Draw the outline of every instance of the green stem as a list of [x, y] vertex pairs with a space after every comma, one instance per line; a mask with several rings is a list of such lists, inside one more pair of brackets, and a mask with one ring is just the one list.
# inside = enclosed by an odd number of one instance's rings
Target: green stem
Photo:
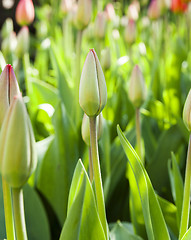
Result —
[[12, 191], [13, 200], [14, 214], [15, 224], [17, 240], [25, 240], [29, 239], [27, 237], [26, 225], [25, 222], [24, 205], [23, 190], [20, 188], [13, 188]]
[[12, 203], [11, 194], [11, 190], [7, 182], [2, 178], [3, 195], [4, 203], [4, 210], [5, 218], [6, 228], [7, 240], [15, 240], [15, 235], [14, 222], [13, 218]]
[[76, 107], [75, 116], [76, 114], [75, 120], [76, 118], [76, 124], [78, 124], [80, 118], [80, 114], [79, 97], [79, 85], [81, 72], [80, 67], [81, 50], [82, 39], [83, 31], [81, 30], [79, 30], [77, 34], [76, 51], [76, 76], [75, 87]]
[[92, 158], [91, 147], [89, 147], [89, 173], [91, 184], [93, 181], [93, 167]]
[[141, 129], [140, 114], [140, 109], [138, 108], [136, 108], [136, 132], [137, 148], [137, 152], [141, 160], [143, 161], [142, 153], [141, 138]]
[[183, 202], [181, 218], [180, 229], [179, 235], [179, 239], [182, 239], [183, 236], [186, 232], [188, 228], [189, 215], [190, 207], [190, 198], [191, 180], [191, 136], [190, 134], [188, 150], [187, 155], [186, 169], [185, 178], [184, 191]]
[[103, 190], [102, 183], [100, 166], [99, 161], [98, 147], [97, 142], [96, 123], [96, 117], [89, 117], [90, 125], [90, 138], [92, 157], [93, 166], [93, 170], [95, 185], [96, 196], [98, 211], [99, 216], [105, 233], [106, 239], [108, 239], [108, 235], [107, 226], [106, 216], [105, 207]]

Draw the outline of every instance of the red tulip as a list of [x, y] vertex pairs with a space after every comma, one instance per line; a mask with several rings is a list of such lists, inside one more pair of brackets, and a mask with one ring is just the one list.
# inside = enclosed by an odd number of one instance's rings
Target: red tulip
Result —
[[16, 21], [19, 25], [23, 26], [24, 25], [28, 25], [32, 23], [34, 19], [35, 16], [34, 7], [32, 0], [20, 0], [16, 8]]
[[171, 9], [174, 13], [178, 13], [183, 12], [187, 9], [187, 4], [184, 3], [183, 0], [172, 0], [171, 5]]

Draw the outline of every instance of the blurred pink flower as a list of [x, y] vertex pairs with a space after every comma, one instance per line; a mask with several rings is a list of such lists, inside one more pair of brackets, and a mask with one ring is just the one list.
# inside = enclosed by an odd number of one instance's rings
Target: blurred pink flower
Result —
[[28, 25], [32, 23], [34, 19], [35, 15], [34, 6], [32, 0], [20, 0], [16, 8], [16, 15], [15, 13], [16, 21], [17, 23], [22, 26], [24, 25]]

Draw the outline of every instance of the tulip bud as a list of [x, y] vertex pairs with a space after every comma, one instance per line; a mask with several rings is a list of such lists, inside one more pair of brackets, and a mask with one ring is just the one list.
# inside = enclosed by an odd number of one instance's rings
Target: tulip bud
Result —
[[171, 0], [157, 0], [160, 11], [160, 12], [164, 12], [165, 10], [169, 9], [171, 4]]
[[23, 26], [25, 27], [22, 27], [17, 36], [17, 42], [16, 53], [18, 57], [20, 57], [24, 55], [24, 54], [28, 52], [29, 48], [29, 44], [30, 40], [29, 35], [29, 30], [27, 26]]
[[99, 12], [97, 15], [95, 22], [95, 36], [100, 39], [103, 39], [105, 35], [106, 29], [106, 17], [105, 12]]
[[183, 3], [182, 0], [172, 0], [171, 3], [171, 8], [172, 12], [177, 13], [179, 13], [184, 12], [187, 8], [187, 4]]
[[13, 69], [11, 65], [6, 65], [0, 76], [0, 127], [1, 127], [5, 115], [9, 107], [9, 106], [13, 100], [14, 96], [20, 94], [19, 86], [18, 85]]
[[81, 107], [86, 114], [90, 117], [97, 116], [102, 111], [106, 104], [107, 100], [107, 90], [104, 75], [99, 61], [94, 49], [91, 49], [88, 54], [85, 61], [80, 81], [79, 94], [79, 102]]
[[73, 0], [62, 0], [61, 3], [61, 10], [64, 15], [68, 13], [69, 11], [70, 13], [71, 8], [72, 10]]
[[124, 36], [125, 40], [128, 44], [133, 44], [135, 42], [136, 38], [136, 24], [134, 20], [132, 19], [131, 18], [128, 22], [126, 27], [125, 28]]
[[138, 1], [134, 1], [129, 5], [127, 15], [129, 19], [133, 19], [135, 21], [138, 19], [140, 10], [140, 5]]
[[110, 48], [106, 47], [108, 48], [103, 49], [101, 52], [101, 65], [104, 70], [106, 70], [110, 68], [111, 64], [111, 57]]
[[[84, 112], [84, 116], [83, 117], [81, 130], [82, 138], [88, 147], [89, 145], [90, 147], [90, 129], [89, 118]], [[102, 121], [103, 123], [103, 117], [101, 112], [97, 117], [96, 119], [97, 131], [97, 139], [99, 140], [101, 136], [103, 128]]]
[[107, 21], [111, 21], [114, 20], [115, 16], [115, 11], [113, 6], [112, 3], [108, 3], [105, 8], [106, 18], [109, 20]]
[[13, 32], [13, 22], [11, 18], [7, 18], [4, 23], [2, 27], [2, 28], [1, 32], [2, 36], [3, 39], [10, 35], [11, 32]]
[[31, 24], [34, 20], [35, 14], [34, 10], [34, 6], [32, 0], [20, 0], [16, 8], [16, 21], [19, 25], [24, 26], [22, 25], [27, 25]]
[[3, 39], [1, 49], [2, 47], [2, 51], [5, 56], [11, 53], [13, 53], [16, 48], [17, 44], [17, 42], [16, 33], [12, 31], [7, 37]]
[[161, 14], [160, 9], [158, 3], [158, 1], [156, 0], [152, 0], [149, 6], [148, 11], [148, 16], [149, 18], [154, 20], [159, 18]]
[[92, 8], [92, 0], [78, 0], [77, 12], [76, 13], [75, 20], [75, 24], [78, 29], [82, 30], [87, 27], [87, 26], [89, 23], [91, 18]]
[[191, 131], [191, 90], [190, 90], [186, 99], [183, 110], [183, 120], [188, 130]]
[[37, 161], [35, 149], [35, 142], [31, 124], [29, 119], [25, 105], [21, 96], [15, 96], [7, 112], [1, 129], [0, 138], [0, 171], [3, 177], [12, 188], [21, 188], [25, 183], [28, 179], [34, 170], [36, 166]]
[[145, 85], [145, 81], [141, 71], [138, 65], [136, 65], [133, 70], [130, 78], [129, 89], [129, 98], [133, 104], [136, 108], [140, 108], [140, 107], [146, 98], [146, 92]]

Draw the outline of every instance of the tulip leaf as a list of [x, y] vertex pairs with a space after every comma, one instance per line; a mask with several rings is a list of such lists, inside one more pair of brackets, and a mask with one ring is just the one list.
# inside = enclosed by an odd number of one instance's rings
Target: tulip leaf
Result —
[[190, 240], [191, 238], [191, 227], [190, 227], [185, 234], [181, 239], [182, 240]]
[[130, 232], [126, 226], [122, 223], [119, 221], [118, 220], [116, 224], [115, 224], [110, 232], [110, 239], [113, 240], [128, 240], [126, 239], [131, 240], [142, 240], [142, 238]]
[[134, 173], [141, 200], [142, 205], [142, 209], [145, 221], [145, 225], [147, 233], [148, 238], [149, 240], [153, 239], [158, 240], [164, 239], [166, 240], [170, 239], [170, 238], [164, 218], [156, 195], [153, 188], [150, 180], [146, 171], [134, 149], [125, 137], [121, 130], [119, 126], [117, 127], [118, 135], [124, 150], [128, 158], [131, 167]]
[[57, 107], [54, 114], [53, 118], [53, 122], [55, 129], [55, 137], [51, 143], [42, 161], [40, 169], [38, 172], [37, 181], [37, 187], [38, 189], [48, 201], [54, 210], [59, 220], [61, 225], [63, 225], [66, 215], [68, 196], [70, 186], [73, 174], [78, 157], [78, 138], [72, 122], [65, 109], [65, 106], [60, 102]]
[[63, 227], [61, 235], [59, 240], [98, 240], [96, 239], [102, 240], [106, 240], [102, 225], [98, 215], [98, 213], [94, 193], [92, 187], [85, 169], [81, 160], [79, 160], [76, 167], [72, 181], [69, 196], [67, 212], [67, 217]]
[[182, 212], [183, 194], [184, 189], [183, 184], [183, 180], [179, 169], [175, 155], [172, 153], [172, 168], [171, 170], [170, 164], [171, 162], [169, 161], [168, 167], [170, 178], [171, 185], [173, 198], [177, 208], [177, 220], [179, 226], [180, 224], [181, 216]]

